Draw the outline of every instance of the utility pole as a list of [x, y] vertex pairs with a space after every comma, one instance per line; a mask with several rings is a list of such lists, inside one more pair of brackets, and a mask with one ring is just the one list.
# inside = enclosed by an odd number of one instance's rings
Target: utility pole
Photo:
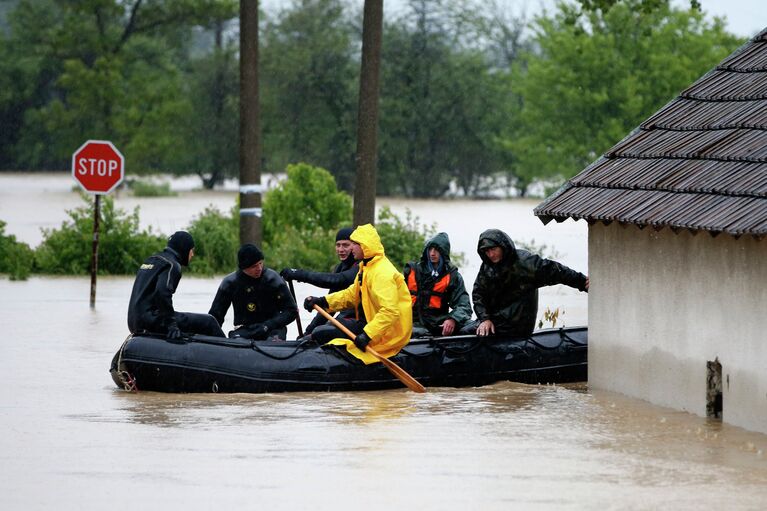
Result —
[[258, 0], [240, 0], [240, 172], [240, 243], [249, 243], [262, 244], [262, 222], [261, 153], [258, 64]]
[[383, 11], [383, 0], [364, 0], [363, 37], [360, 77], [358, 120], [357, 130], [356, 177], [354, 199], [354, 226], [375, 222], [375, 214], [377, 162], [377, 144], [379, 85]]

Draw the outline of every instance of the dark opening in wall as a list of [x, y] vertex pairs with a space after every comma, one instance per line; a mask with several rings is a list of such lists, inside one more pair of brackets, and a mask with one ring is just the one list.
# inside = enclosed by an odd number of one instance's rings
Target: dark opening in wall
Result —
[[706, 411], [708, 417], [721, 419], [723, 410], [722, 383], [722, 366], [717, 357], [714, 361], [707, 361], [707, 402]]

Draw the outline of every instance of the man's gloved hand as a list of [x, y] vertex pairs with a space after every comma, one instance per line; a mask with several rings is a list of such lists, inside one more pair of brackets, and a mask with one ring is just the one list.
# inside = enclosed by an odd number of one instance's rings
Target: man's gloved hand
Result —
[[180, 338], [181, 336], [181, 332], [177, 324], [174, 322], [169, 325], [167, 332], [167, 338], [172, 340], [176, 340]]
[[284, 268], [280, 273], [281, 277], [287, 281], [303, 281], [305, 278], [305, 271], [303, 270], [292, 268]]
[[267, 338], [269, 333], [271, 330], [268, 325], [264, 324], [256, 324], [247, 328], [247, 337], [256, 340], [263, 340]]
[[353, 342], [358, 349], [365, 352], [367, 346], [371, 340], [369, 336], [363, 331], [363, 332], [357, 335]]
[[327, 301], [325, 297], [316, 297], [310, 296], [305, 299], [304, 304], [304, 309], [311, 313], [314, 309], [314, 305], [318, 305], [322, 308], [327, 310], [329, 306]]

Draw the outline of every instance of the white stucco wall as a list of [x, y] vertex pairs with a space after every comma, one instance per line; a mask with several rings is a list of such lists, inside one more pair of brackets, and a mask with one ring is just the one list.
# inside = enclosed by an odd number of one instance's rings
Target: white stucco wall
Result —
[[722, 366], [723, 390], [723, 421], [767, 434], [767, 240], [758, 241], [749, 236], [736, 239], [726, 234], [713, 238], [707, 233], [692, 234], [686, 231], [643, 229], [613, 223], [607, 226], [599, 223], [589, 227], [589, 381], [591, 386], [616, 391], [658, 404], [706, 416], [706, 362], [718, 359]]

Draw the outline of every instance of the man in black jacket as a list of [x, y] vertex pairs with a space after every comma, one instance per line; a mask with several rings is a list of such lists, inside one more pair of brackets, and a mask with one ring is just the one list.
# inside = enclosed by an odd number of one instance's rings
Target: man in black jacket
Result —
[[175, 339], [179, 338], [182, 332], [224, 337], [225, 336], [214, 318], [206, 314], [176, 312], [173, 307], [172, 299], [181, 278], [181, 266], [188, 266], [194, 254], [194, 240], [187, 231], [178, 231], [169, 237], [166, 248], [161, 252], [151, 256], [140, 266], [135, 279], [128, 307], [128, 326], [131, 333], [148, 332], [166, 334], [168, 338]]
[[506, 233], [496, 229], [490, 229], [483, 232], [479, 238], [477, 251], [483, 261], [474, 284], [472, 298], [477, 321], [467, 326], [462, 333], [475, 333], [480, 336], [499, 334], [524, 337], [533, 333], [538, 307], [538, 288], [551, 285], [562, 284], [587, 292], [589, 285], [588, 277], [557, 262], [539, 257], [525, 250], [515, 248], [514, 243]]
[[[285, 280], [293, 280], [308, 283], [319, 288], [328, 289], [330, 293], [336, 292], [346, 288], [353, 283], [354, 279], [358, 272], [358, 264], [351, 251], [352, 243], [350, 239], [353, 229], [348, 227], [337, 230], [335, 246], [336, 253], [340, 261], [332, 272], [317, 272], [300, 269], [285, 268], [279, 273]], [[318, 327], [326, 324], [327, 320], [322, 316], [317, 314], [304, 332], [309, 335]], [[354, 317], [354, 311], [350, 309], [339, 312], [338, 318]]]
[[285, 283], [275, 271], [265, 267], [263, 253], [254, 244], [244, 244], [238, 251], [238, 270], [225, 277], [220, 285], [209, 312], [222, 326], [230, 304], [233, 308], [235, 329], [229, 333], [229, 337], [242, 337], [258, 340], [263, 340], [271, 337], [286, 338], [288, 324], [295, 320], [298, 313], [296, 304]]

